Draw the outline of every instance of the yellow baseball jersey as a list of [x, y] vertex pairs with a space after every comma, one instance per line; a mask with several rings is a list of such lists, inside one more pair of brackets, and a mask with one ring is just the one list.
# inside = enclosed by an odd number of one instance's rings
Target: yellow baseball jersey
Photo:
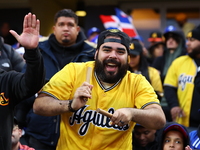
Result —
[[187, 127], [189, 126], [189, 119], [192, 101], [193, 92], [194, 86], [194, 81], [197, 71], [197, 67], [194, 61], [188, 56], [182, 56], [174, 60], [172, 64], [168, 70], [164, 83], [164, 86], [171, 86], [177, 88], [177, 93], [179, 105], [183, 110], [186, 115], [185, 117], [178, 117], [176, 121], [181, 124]]
[[73, 99], [73, 96], [77, 88], [81, 86], [84, 81], [85, 83], [87, 70], [88, 66], [92, 68], [92, 75], [90, 80], [90, 84], [93, 85], [92, 94], [92, 99], [88, 99], [87, 105], [81, 108], [77, 111], [73, 113], [69, 112], [61, 114], [60, 131], [60, 136], [57, 147], [57, 150], [114, 150], [132, 150], [132, 131], [135, 124], [134, 122], [131, 122], [127, 125], [120, 127], [116, 125], [112, 126], [109, 118], [106, 117], [101, 114], [96, 112], [97, 108], [100, 108], [111, 113], [118, 109], [127, 107], [132, 108], [137, 108], [142, 109], [148, 105], [155, 103], [159, 105], [159, 101], [152, 87], [146, 79], [141, 75], [139, 75], [129, 72], [128, 71], [124, 78], [111, 87], [107, 89], [105, 89], [98, 79], [94, 71], [94, 63], [92, 60], [91, 62], [81, 63], [71, 63], [67, 65], [60, 71], [52, 77], [50, 81], [43, 87], [42, 92], [50, 95], [60, 100], [66, 100]]
[[163, 86], [161, 80], [160, 75], [157, 69], [156, 69], [152, 67], [148, 67], [149, 76], [151, 83], [151, 84], [155, 91], [157, 91], [160, 95], [163, 94]]

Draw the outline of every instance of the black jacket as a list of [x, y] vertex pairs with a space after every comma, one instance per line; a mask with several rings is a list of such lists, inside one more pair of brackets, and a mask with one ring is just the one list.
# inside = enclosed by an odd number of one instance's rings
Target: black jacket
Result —
[[13, 126], [13, 114], [14, 106], [22, 100], [33, 95], [39, 91], [42, 87], [44, 83], [45, 74], [44, 69], [43, 60], [40, 53], [37, 48], [32, 50], [25, 50], [24, 58], [25, 58], [27, 65], [27, 69], [25, 73], [21, 73], [13, 71], [7, 72], [6, 72], [1, 69], [0, 72], [0, 120], [1, 118], [0, 125], [0, 150], [11, 150], [11, 138]]

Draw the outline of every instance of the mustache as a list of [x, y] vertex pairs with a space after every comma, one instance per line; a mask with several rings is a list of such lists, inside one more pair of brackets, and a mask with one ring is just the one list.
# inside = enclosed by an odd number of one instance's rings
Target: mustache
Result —
[[110, 63], [117, 64], [115, 65], [120, 66], [122, 64], [115, 59], [111, 59], [113, 58], [105, 60], [103, 62], [104, 65]]

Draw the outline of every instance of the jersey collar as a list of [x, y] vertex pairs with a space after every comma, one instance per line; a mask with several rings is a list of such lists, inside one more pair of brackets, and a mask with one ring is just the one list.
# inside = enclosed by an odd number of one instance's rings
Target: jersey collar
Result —
[[96, 72], [95, 71], [94, 75], [100, 87], [106, 92], [113, 89], [115, 87], [120, 83], [121, 79], [121, 77], [118, 81], [118, 82], [115, 83], [115, 84], [108, 88], [105, 88], [101, 82], [100, 81], [98, 77], [97, 76]]

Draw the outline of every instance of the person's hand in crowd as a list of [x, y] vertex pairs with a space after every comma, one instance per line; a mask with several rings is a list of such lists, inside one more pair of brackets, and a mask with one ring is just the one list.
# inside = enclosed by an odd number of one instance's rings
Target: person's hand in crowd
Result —
[[192, 150], [189, 145], [185, 147], [185, 150]]
[[185, 114], [182, 109], [178, 106], [176, 106], [175, 108], [174, 106], [171, 110], [171, 114], [173, 122], [174, 121], [176, 121], [177, 117], [181, 117], [180, 118], [185, 116]]
[[37, 47], [39, 42], [39, 34], [40, 26], [40, 22], [37, 18], [36, 20], [36, 15], [29, 13], [26, 16], [25, 14], [23, 25], [23, 31], [21, 35], [18, 35], [14, 30], [10, 30], [10, 32], [17, 40], [22, 46], [28, 49], [33, 49]]

